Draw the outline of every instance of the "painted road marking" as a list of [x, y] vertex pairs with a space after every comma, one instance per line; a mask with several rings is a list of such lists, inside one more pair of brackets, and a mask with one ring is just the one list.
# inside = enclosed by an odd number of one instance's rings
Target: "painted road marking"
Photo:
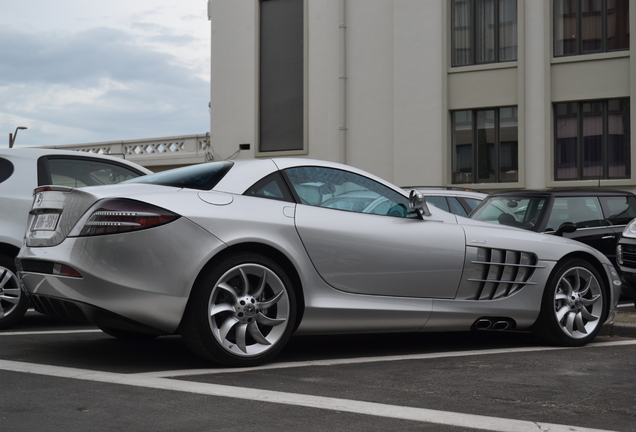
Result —
[[601, 430], [572, 426], [459, 413], [352, 400], [256, 389], [204, 383], [189, 382], [137, 374], [122, 374], [63, 367], [0, 360], [0, 370], [43, 375], [62, 378], [174, 391], [212, 396], [297, 406], [381, 417], [500, 432], [533, 432], [548, 430], [552, 432], [609, 432]]
[[0, 332], [0, 336], [10, 336], [33, 335], [43, 335], [66, 334], [89, 333], [99, 333], [103, 332], [99, 329], [86, 329], [84, 330], [61, 330], [39, 331], [31, 331], [9, 332]]
[[595, 348], [602, 347], [613, 347], [627, 345], [636, 345], [636, 339], [627, 339], [608, 342], [590, 343], [582, 347], [529, 347], [463, 351], [415, 354], [407, 355], [350, 358], [306, 361], [300, 362], [290, 362], [274, 363], [248, 368], [217, 368], [191, 369], [176, 371], [159, 371], [142, 373], [138, 375], [157, 377], [170, 377], [189, 376], [209, 374], [219, 374], [243, 372], [247, 370], [251, 371], [320, 366], [329, 366], [378, 362], [385, 362], [447, 358], [471, 356], [545, 351]]

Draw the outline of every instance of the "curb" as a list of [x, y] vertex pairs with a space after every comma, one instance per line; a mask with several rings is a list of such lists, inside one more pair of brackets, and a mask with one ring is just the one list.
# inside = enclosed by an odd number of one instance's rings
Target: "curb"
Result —
[[604, 324], [600, 332], [599, 331], [599, 336], [610, 336], [621, 337], [636, 338], [636, 324], [632, 323], [627, 323], [615, 322], [610, 324]]

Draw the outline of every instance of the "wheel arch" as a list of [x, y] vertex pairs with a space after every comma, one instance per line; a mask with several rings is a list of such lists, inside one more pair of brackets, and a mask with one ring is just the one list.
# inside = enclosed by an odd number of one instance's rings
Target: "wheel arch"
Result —
[[568, 259], [578, 258], [586, 261], [596, 269], [599, 274], [603, 279], [604, 283], [604, 289], [609, 291], [611, 286], [611, 282], [603, 265], [598, 259], [591, 254], [581, 251], [577, 251], [566, 255], [561, 258], [557, 263], [557, 265]]
[[[606, 270], [603, 265], [594, 255], [581, 251], [576, 251], [562, 257], [557, 263], [555, 268], [565, 260], [568, 259], [581, 259], [589, 263], [598, 273], [602, 279], [603, 283], [603, 289], [607, 297], [607, 301], [611, 304], [612, 300], [612, 281], [608, 275]], [[607, 317], [607, 315], [602, 318], [603, 322]], [[605, 312], [609, 314], [609, 309]]]
[[0, 254], [6, 255], [12, 258], [15, 258], [18, 254], [20, 249], [10, 244], [4, 243], [0, 243]]
[[294, 324], [294, 331], [297, 329], [301, 322], [305, 307], [302, 282], [299, 273], [294, 265], [288, 257], [278, 249], [266, 244], [255, 242], [246, 242], [232, 245], [213, 256], [202, 268], [196, 278], [195, 283], [208, 272], [208, 270], [218, 262], [231, 255], [242, 252], [249, 252], [258, 253], [274, 260], [277, 264], [281, 266], [291, 280], [296, 298], [297, 307], [296, 320]]

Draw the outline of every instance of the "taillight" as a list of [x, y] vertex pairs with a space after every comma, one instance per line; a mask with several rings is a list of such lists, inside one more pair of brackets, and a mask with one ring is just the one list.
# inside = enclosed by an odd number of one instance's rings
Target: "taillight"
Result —
[[136, 201], [123, 199], [107, 199], [99, 202], [92, 210], [92, 213], [86, 221], [79, 235], [84, 236], [111, 234], [135, 231], [162, 225], [178, 219], [179, 215], [162, 208]]
[[79, 278], [83, 277], [80, 272], [73, 268], [69, 266], [63, 264], [53, 263], [53, 269], [52, 274], [70, 277]]

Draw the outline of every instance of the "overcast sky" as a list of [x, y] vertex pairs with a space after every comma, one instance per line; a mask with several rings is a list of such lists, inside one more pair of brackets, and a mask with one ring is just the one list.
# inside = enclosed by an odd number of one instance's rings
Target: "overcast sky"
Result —
[[7, 147], [9, 134], [19, 125], [29, 128], [18, 133], [15, 146], [56, 145], [110, 141], [205, 133], [209, 131], [210, 23], [207, 18], [207, 0], [0, 0], [0, 147]]

